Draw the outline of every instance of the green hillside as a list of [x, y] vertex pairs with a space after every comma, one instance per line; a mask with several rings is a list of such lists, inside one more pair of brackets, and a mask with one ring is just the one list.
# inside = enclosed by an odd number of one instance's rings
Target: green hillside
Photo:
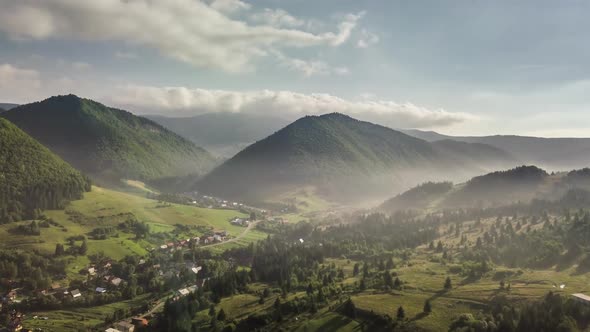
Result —
[[71, 95], [50, 98], [40, 102], [20, 106], [1, 114], [75, 167], [98, 179], [105, 180], [116, 180], [123, 178], [150, 180], [172, 176], [181, 176], [191, 174], [201, 174], [213, 167], [214, 159], [208, 152], [157, 124], [147, 119], [136, 116], [128, 112], [108, 107], [99, 103]]
[[[462, 146], [444, 149], [438, 146], [385, 127], [357, 120], [341, 114], [334, 113], [320, 116], [307, 116], [296, 121], [283, 129], [245, 149], [206, 176], [198, 187], [204, 191], [227, 195], [246, 192], [250, 194], [264, 192], [263, 196], [276, 191], [284, 192], [290, 187], [304, 184], [313, 185], [331, 193], [357, 195], [363, 192], [377, 193], [385, 188], [389, 190], [401, 184], [408, 185], [420, 177], [435, 177], [445, 171], [455, 176], [466, 172], [472, 175], [482, 167], [474, 160], [482, 157], [474, 157], [473, 149], [466, 149]], [[498, 162], [510, 162], [510, 158], [506, 153], [490, 147], [487, 160], [494, 160]]]
[[89, 180], [81, 174], [6, 119], [0, 118], [0, 223], [13, 221], [28, 217], [34, 217], [38, 209], [53, 209], [62, 207], [67, 201], [81, 198], [83, 192], [91, 190]]
[[384, 202], [378, 209], [389, 212], [407, 209], [433, 209], [447, 207], [495, 207], [517, 203], [528, 203], [535, 199], [551, 202], [559, 202], [564, 206], [578, 207], [587, 202], [590, 189], [590, 169], [575, 170], [568, 172], [553, 174], [549, 174], [544, 170], [534, 166], [523, 166], [507, 170], [494, 172], [484, 175], [475, 177], [464, 183], [453, 186], [447, 182], [435, 183], [429, 182], [411, 189]]

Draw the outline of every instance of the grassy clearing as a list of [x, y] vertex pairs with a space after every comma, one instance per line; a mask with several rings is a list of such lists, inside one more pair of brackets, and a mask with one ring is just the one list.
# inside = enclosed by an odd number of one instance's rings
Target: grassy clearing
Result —
[[[112, 315], [115, 310], [120, 309], [126, 310], [139, 307], [148, 302], [150, 295], [144, 294], [132, 300], [119, 302], [111, 304], [86, 308], [74, 308], [67, 310], [61, 310], [42, 312], [35, 312], [28, 314], [23, 324], [30, 329], [34, 329], [39, 328], [47, 332], [74, 332], [82, 330], [92, 329], [97, 325], [103, 323], [107, 315]], [[44, 317], [48, 317], [48, 320], [33, 319], [34, 316]]]
[[361, 325], [357, 322], [349, 318], [334, 312], [327, 312], [316, 316], [312, 319], [308, 320], [304, 323], [299, 326], [295, 331], [300, 332], [308, 332], [337, 331], [344, 332], [361, 331]]

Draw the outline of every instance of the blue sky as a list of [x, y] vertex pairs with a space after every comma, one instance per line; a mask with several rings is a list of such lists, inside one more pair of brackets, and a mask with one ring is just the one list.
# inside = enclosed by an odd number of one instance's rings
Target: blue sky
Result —
[[0, 101], [22, 103], [71, 92], [139, 113], [155, 113], [174, 116], [211, 112], [254, 112], [289, 118], [335, 111], [394, 127], [414, 127], [454, 134], [521, 134], [551, 136], [590, 136], [590, 45], [588, 41], [590, 1], [450, 1], [268, 0], [264, 1], [214, 0], [108, 0], [93, 2], [70, 0], [0, 0]]

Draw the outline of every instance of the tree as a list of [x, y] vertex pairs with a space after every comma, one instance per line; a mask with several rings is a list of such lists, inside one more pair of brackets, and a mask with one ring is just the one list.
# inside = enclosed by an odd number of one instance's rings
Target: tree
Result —
[[359, 273], [359, 263], [355, 263], [353, 270], [353, 276], [357, 276]]
[[394, 284], [393, 279], [391, 275], [388, 271], [385, 271], [383, 275], [384, 277], [384, 282], [385, 286], [388, 286], [389, 288], [393, 288]]
[[393, 261], [392, 257], [389, 257], [388, 262], [387, 260], [386, 268], [389, 270], [394, 268], [395, 266], [395, 265]]
[[400, 279], [398, 278], [400, 277], [396, 277], [395, 282], [394, 280], [393, 287], [395, 289], [399, 289], [397, 290], [401, 289], [402, 285], [402, 283]]
[[424, 304], [423, 311], [423, 312], [427, 314], [432, 312], [432, 307], [429, 299], [427, 299]]
[[226, 318], [226, 314], [225, 312], [222, 307], [222, 309], [220, 309], [219, 314], [218, 312], [217, 319], [220, 321], [225, 321], [227, 317]]
[[215, 307], [212, 303], [209, 310], [209, 316], [213, 317], [216, 316], [216, 312]]
[[356, 317], [356, 307], [350, 298], [344, 303], [343, 308], [343, 313], [347, 316], [353, 319], [357, 318]]
[[65, 251], [63, 244], [59, 243], [57, 243], [55, 249], [55, 254], [54, 254], [56, 257], [64, 255]]
[[449, 290], [452, 289], [452, 282], [450, 278], [451, 277], [447, 277], [444, 284], [444, 288], [445, 290]]
[[86, 255], [86, 254], [88, 250], [88, 246], [86, 238], [85, 237], [82, 243], [82, 244], [79, 249], [79, 253], [82, 255]]
[[405, 316], [405, 312], [402, 306], [400, 306], [397, 311], [397, 316], [396, 314], [397, 320], [404, 320]]
[[443, 250], [443, 245], [441, 241], [439, 241], [437, 245], [436, 251], [438, 252], [442, 252]]
[[255, 221], [257, 219], [256, 214], [253, 210], [251, 213], [250, 211], [250, 219], [251, 221]]
[[501, 280], [499, 286], [500, 284], [500, 289], [503, 290], [504, 290], [505, 286], [505, 281], [503, 280]]

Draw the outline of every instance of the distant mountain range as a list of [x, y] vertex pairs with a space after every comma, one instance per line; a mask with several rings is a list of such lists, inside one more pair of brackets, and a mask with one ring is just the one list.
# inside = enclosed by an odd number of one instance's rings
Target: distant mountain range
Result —
[[78, 169], [101, 181], [116, 181], [121, 178], [137, 179], [145, 181], [174, 176], [200, 175], [214, 167], [216, 160], [205, 150], [154, 122], [122, 110], [111, 108], [91, 100], [71, 95], [50, 98], [43, 101], [16, 107], [0, 115], [13, 123]]
[[63, 207], [64, 202], [82, 197], [82, 193], [90, 190], [90, 183], [88, 179], [61, 159], [24, 132], [4, 118], [0, 118], [0, 223], [8, 222], [28, 218], [38, 218], [37, 210]]
[[198, 183], [197, 188], [205, 192], [231, 197], [248, 195], [257, 198], [268, 197], [292, 188], [308, 185], [316, 186], [323, 194], [340, 199], [357, 199], [362, 196], [390, 193], [418, 182], [418, 179], [435, 179], [440, 178], [463, 179], [497, 167], [517, 164], [516, 160], [509, 154], [499, 149], [481, 144], [474, 145], [462, 142], [446, 141], [431, 143], [382, 126], [357, 120], [345, 115], [334, 113], [320, 116], [305, 116], [268, 137], [249, 146], [208, 174]]
[[[159, 116], [147, 116], [165, 127], [187, 138], [196, 144], [205, 148], [222, 157], [230, 157], [248, 145], [264, 138], [289, 124], [288, 120], [273, 116], [236, 113], [210, 113], [186, 118], [171, 118]], [[568, 170], [590, 166], [590, 138], [545, 138], [509, 135], [501, 136], [450, 136], [431, 131], [425, 131], [402, 128], [401, 132], [431, 142], [443, 140], [451, 140], [470, 143], [480, 143], [500, 149], [510, 154], [524, 163], [537, 165], [554, 170]]]
[[567, 170], [577, 168], [582, 168], [590, 166], [590, 138], [545, 138], [509, 135], [484, 136], [480, 137], [472, 136], [449, 136], [430, 131], [410, 130], [401, 130], [405, 133], [431, 142], [436, 141], [449, 139], [471, 143], [483, 143], [506, 151], [525, 163], [538, 165], [549, 169], [560, 170]]
[[270, 135], [281, 128], [289, 124], [291, 121], [269, 115], [259, 115], [240, 113], [229, 113], [222, 112], [202, 114], [192, 117], [184, 117], [178, 118], [159, 116], [152, 116], [146, 115], [145, 117], [150, 119], [188, 139], [194, 143], [221, 157], [231, 157], [247, 146]]
[[384, 202], [378, 209], [390, 212], [409, 209], [438, 209], [462, 207], [467, 208], [473, 208], [501, 206], [516, 203], [527, 203], [534, 199], [553, 201], [561, 199], [565, 196], [575, 194], [577, 190], [590, 191], [590, 168], [550, 174], [544, 170], [535, 166], [522, 166], [504, 171], [498, 171], [475, 177], [464, 183], [453, 186], [451, 182], [428, 182], [417, 186]]
[[9, 110], [18, 106], [19, 106], [18, 104], [8, 103], [0, 103], [0, 112], [4, 111]]

